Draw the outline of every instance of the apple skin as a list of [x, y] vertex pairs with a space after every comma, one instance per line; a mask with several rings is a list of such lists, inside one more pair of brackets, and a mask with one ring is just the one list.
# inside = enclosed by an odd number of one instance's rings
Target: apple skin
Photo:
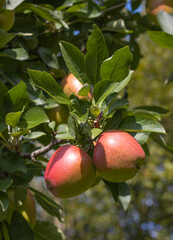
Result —
[[94, 183], [96, 175], [96, 171], [92, 160], [88, 154], [77, 146], [71, 145], [70, 144], [62, 146], [55, 151], [47, 165], [44, 176], [46, 183], [47, 187], [51, 193], [55, 196], [59, 198], [68, 198], [76, 196], [84, 192]]
[[14, 210], [18, 211], [25, 219], [33, 230], [36, 222], [36, 210], [35, 201], [30, 191], [28, 190], [27, 189], [27, 194], [22, 206], [16, 206], [15, 204], [14, 197], [15, 193], [15, 189], [9, 189], [7, 190], [7, 194], [8, 196], [10, 201], [10, 205], [9, 207], [10, 211], [7, 217], [6, 221], [10, 224], [11, 222], [11, 218]]
[[131, 135], [126, 132], [119, 130], [109, 130], [103, 133], [98, 140], [94, 150], [93, 157], [94, 164], [101, 177], [106, 180], [112, 182], [123, 182], [128, 180], [135, 176], [141, 166], [144, 162], [145, 154], [141, 146]]
[[168, 13], [173, 13], [173, 1], [171, 0], [147, 0], [146, 5], [146, 10], [147, 12], [150, 16], [153, 21], [156, 21], [156, 16], [160, 10], [162, 10]]
[[68, 109], [66, 108], [67, 107], [61, 104], [60, 103], [57, 107], [50, 109], [46, 109], [46, 113], [49, 118], [50, 121], [55, 121], [56, 125], [57, 126], [62, 123], [67, 123], [67, 121], [69, 114]]
[[15, 14], [14, 10], [2, 9], [0, 12], [0, 28], [1, 28], [6, 31], [9, 31], [12, 27], [14, 23], [15, 19]]
[[[79, 91], [83, 86], [83, 85], [74, 75], [70, 73], [70, 74], [65, 77], [62, 81], [61, 84], [61, 88], [62, 86], [63, 91], [67, 97], [70, 97], [73, 93], [77, 94]], [[83, 96], [79, 96], [77, 95], [80, 100], [86, 101], [87, 99], [87, 98]], [[89, 101], [90, 99], [91, 101], [92, 97], [91, 91], [88, 95]]]

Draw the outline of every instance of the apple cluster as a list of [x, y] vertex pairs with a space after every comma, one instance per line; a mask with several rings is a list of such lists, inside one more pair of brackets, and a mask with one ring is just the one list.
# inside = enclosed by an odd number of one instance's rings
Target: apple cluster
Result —
[[[97, 142], [94, 144], [93, 159], [82, 149], [77, 146], [71, 145], [70, 144], [59, 147], [54, 153], [48, 163], [46, 168], [44, 177], [46, 182], [47, 187], [53, 195], [59, 198], [68, 198], [76, 196], [82, 193], [93, 185], [98, 175], [105, 180], [112, 182], [123, 182], [133, 178], [140, 168], [144, 161], [145, 155], [144, 151], [141, 146], [129, 133], [119, 130], [109, 130], [102, 133]], [[77, 94], [82, 87], [82, 83], [71, 74], [63, 79], [61, 85], [65, 94], [69, 96], [73, 93]], [[67, 121], [67, 116], [63, 110], [61, 113], [61, 105], [47, 112], [50, 120], [54, 121], [58, 124], [62, 123], [63, 120]], [[87, 97], [91, 100], [92, 94], [90, 92]], [[78, 96], [82, 100], [86, 100], [84, 97]], [[61, 119], [61, 115], [66, 116]]]

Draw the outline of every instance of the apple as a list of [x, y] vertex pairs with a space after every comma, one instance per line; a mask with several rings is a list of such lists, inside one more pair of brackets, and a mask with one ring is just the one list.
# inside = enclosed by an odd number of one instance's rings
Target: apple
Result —
[[46, 113], [49, 118], [50, 121], [55, 121], [56, 125], [57, 126], [62, 123], [67, 123], [67, 121], [69, 114], [67, 107], [65, 105], [59, 104], [59, 105], [55, 107], [50, 109], [46, 109]]
[[[69, 75], [68, 75], [62, 80], [61, 85], [62, 89], [66, 96], [70, 97], [73, 93], [78, 94], [79, 90], [83, 87], [83, 85], [74, 75], [70, 73]], [[92, 99], [92, 95], [90, 91], [89, 94], [87, 96], [87, 97], [82, 96], [79, 96], [77, 95], [80, 100], [85, 100], [86, 102], [88, 96], [89, 101], [90, 100]]]
[[0, 12], [0, 28], [1, 28], [6, 31], [9, 31], [12, 27], [14, 23], [15, 17], [15, 12], [13, 10], [3, 9]]
[[47, 187], [51, 193], [55, 196], [59, 198], [68, 198], [76, 196], [84, 192], [94, 183], [96, 175], [96, 171], [92, 160], [88, 154], [83, 150], [76, 146], [68, 144], [70, 145], [64, 145], [57, 149], [51, 158], [47, 165], [44, 176], [46, 183]]
[[102, 133], [94, 149], [93, 158], [94, 164], [98, 172], [101, 176], [104, 179], [111, 182], [123, 182], [132, 178], [137, 173], [144, 161], [145, 155], [144, 151], [140, 145], [131, 135], [126, 132], [119, 130], [109, 130], [103, 133]]
[[32, 229], [34, 228], [36, 221], [36, 209], [35, 202], [33, 196], [30, 191], [31, 190], [27, 190], [27, 194], [22, 206], [16, 206], [14, 199], [15, 191], [16, 190], [11, 188], [7, 190], [7, 194], [9, 198], [10, 202], [10, 206], [9, 207], [10, 211], [7, 217], [7, 221], [10, 225], [11, 221], [11, 218], [14, 210], [18, 211], [25, 219], [29, 224]]
[[160, 10], [162, 10], [168, 13], [173, 13], [173, 0], [147, 0], [146, 5], [146, 10], [147, 12], [150, 16], [153, 21], [156, 21], [156, 16]]

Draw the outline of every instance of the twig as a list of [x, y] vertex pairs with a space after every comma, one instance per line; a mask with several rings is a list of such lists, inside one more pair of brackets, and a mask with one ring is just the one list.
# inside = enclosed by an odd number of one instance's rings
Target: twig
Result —
[[36, 156], [43, 154], [49, 151], [55, 146], [61, 143], [68, 142], [69, 140], [56, 139], [52, 139], [52, 140], [48, 145], [41, 148], [33, 152], [29, 153], [20, 153], [20, 155], [21, 157], [26, 159], [30, 159], [35, 162], [36, 160]]

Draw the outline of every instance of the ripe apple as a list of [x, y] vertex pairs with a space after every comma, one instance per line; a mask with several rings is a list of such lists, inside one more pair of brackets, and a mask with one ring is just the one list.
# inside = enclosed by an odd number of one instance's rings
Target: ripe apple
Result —
[[10, 202], [10, 207], [9, 205], [10, 212], [7, 217], [7, 221], [10, 225], [12, 215], [14, 210], [18, 211], [25, 219], [29, 224], [32, 229], [34, 228], [36, 220], [36, 208], [34, 199], [30, 191], [28, 190], [27, 189], [27, 194], [22, 206], [16, 206], [14, 199], [15, 191], [16, 190], [12, 189], [13, 188], [7, 190], [7, 194], [9, 198]]
[[13, 10], [3, 9], [0, 12], [0, 28], [1, 28], [6, 31], [9, 31], [12, 27], [14, 23], [15, 19], [15, 12]]
[[55, 107], [50, 109], [46, 109], [46, 113], [48, 116], [50, 121], [55, 121], [56, 125], [57, 126], [62, 123], [67, 123], [68, 116], [69, 114], [68, 110], [65, 105], [59, 104], [59, 105]]
[[173, 0], [147, 0], [146, 5], [146, 10], [147, 12], [150, 16], [153, 21], [156, 21], [156, 16], [160, 10], [163, 10], [168, 13], [173, 13]]
[[[69, 75], [68, 75], [62, 80], [61, 85], [64, 92], [66, 96], [70, 97], [73, 93], [78, 94], [79, 90], [83, 87], [83, 85], [74, 75], [70, 73]], [[77, 95], [80, 100], [82, 100], [86, 101], [87, 99], [87, 98], [83, 96], [79, 96]], [[87, 96], [90, 100], [92, 99], [92, 95], [90, 91], [89, 94]]]
[[141, 146], [131, 135], [126, 132], [119, 130], [109, 130], [109, 131], [102, 133], [95, 147], [93, 155], [93, 159], [95, 166], [102, 178], [111, 182], [122, 182], [132, 178], [136, 174], [143, 163], [144, 162], [145, 154]]
[[72, 145], [64, 145], [57, 149], [53, 155], [48, 163], [46, 168], [44, 177], [46, 182], [47, 187], [53, 195], [59, 198], [68, 198], [76, 196], [82, 193], [88, 189], [94, 182], [96, 175], [96, 171], [91, 158], [85, 151], [76, 146]]

